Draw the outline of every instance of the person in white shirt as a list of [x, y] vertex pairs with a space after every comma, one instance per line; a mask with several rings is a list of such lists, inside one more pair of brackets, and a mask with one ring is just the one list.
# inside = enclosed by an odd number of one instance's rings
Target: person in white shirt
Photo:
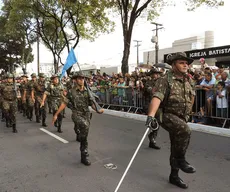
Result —
[[218, 81], [217, 88], [216, 103], [217, 113], [217, 117], [222, 117], [227, 118], [227, 113], [228, 105], [227, 94], [226, 94], [227, 92], [225, 88], [225, 82], [220, 81], [219, 83]]

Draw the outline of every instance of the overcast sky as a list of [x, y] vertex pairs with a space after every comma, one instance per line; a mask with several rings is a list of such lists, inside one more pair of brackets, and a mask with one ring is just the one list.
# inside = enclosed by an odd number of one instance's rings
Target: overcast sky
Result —
[[[215, 46], [228, 45], [230, 44], [230, 36], [229, 38], [230, 30], [229, 24], [230, 12], [230, 1], [228, 0], [223, 7], [216, 9], [199, 8], [194, 12], [188, 12], [184, 6], [182, 5], [174, 7], [169, 7], [165, 8], [160, 17], [155, 21], [164, 25], [164, 29], [159, 31], [159, 44], [160, 48], [171, 47], [173, 41], [180, 39], [198, 35], [207, 30], [213, 30], [215, 33]], [[123, 47], [123, 39], [120, 21], [118, 17], [116, 31], [108, 35], [102, 35], [94, 42], [81, 41], [76, 49], [75, 47], [75, 53], [78, 59], [79, 63], [84, 63], [95, 64], [100, 66], [109, 65], [120, 65], [122, 57]], [[130, 58], [129, 63], [136, 63], [136, 52], [135, 43], [133, 40], [141, 40], [142, 42], [140, 48], [140, 62], [143, 61], [143, 52], [153, 49], [154, 45], [151, 41], [153, 34], [154, 25], [142, 20], [136, 23], [133, 32]], [[41, 54], [40, 63], [52, 63], [53, 59], [51, 53], [41, 46]], [[34, 46], [34, 52], [35, 60], [31, 66], [32, 67], [36, 67], [36, 46]], [[64, 61], [67, 55], [63, 54]]]

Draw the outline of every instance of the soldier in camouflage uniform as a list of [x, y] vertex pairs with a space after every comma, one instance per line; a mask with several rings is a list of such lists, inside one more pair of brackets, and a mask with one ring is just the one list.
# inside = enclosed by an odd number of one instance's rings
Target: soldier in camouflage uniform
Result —
[[[167, 72], [170, 76], [171, 73], [171, 82], [169, 82], [168, 75], [166, 75], [158, 79], [155, 86], [155, 91], [151, 102], [146, 124], [150, 129], [156, 126], [158, 121], [165, 130], [169, 132], [171, 147], [170, 163], [171, 167], [171, 173], [169, 177], [169, 182], [181, 188], [186, 188], [188, 187], [178, 175], [179, 169], [186, 173], [193, 173], [197, 170], [186, 161], [185, 156], [189, 143], [190, 139], [191, 131], [187, 124], [187, 122], [191, 113], [194, 100], [195, 92], [192, 86], [192, 81], [188, 75], [187, 76], [188, 65], [192, 63], [193, 59], [187, 57], [185, 53], [178, 52], [171, 56], [168, 60], [168, 64], [172, 65], [172, 71]], [[156, 120], [155, 116], [161, 102], [164, 103], [163, 110], [162, 118], [157, 120]]]
[[[47, 97], [48, 95], [51, 103], [51, 109], [53, 112], [53, 114], [54, 116], [60, 106], [62, 102], [63, 98], [63, 92], [64, 88], [62, 84], [59, 81], [59, 75], [56, 74], [51, 77], [51, 81], [52, 81], [48, 86], [43, 96], [43, 101], [42, 99], [41, 107], [43, 107], [45, 103]], [[62, 112], [58, 114], [58, 117], [54, 124], [55, 124], [55, 127], [57, 127], [59, 133], [62, 133], [61, 127], [62, 123], [63, 116]]]
[[46, 88], [45, 74], [43, 73], [39, 73], [39, 78], [34, 84], [34, 86], [32, 90], [31, 95], [33, 102], [35, 102], [35, 106], [36, 120], [37, 124], [38, 122], [39, 124], [42, 117], [42, 126], [47, 127], [46, 121], [47, 109], [47, 103], [45, 102], [44, 106], [41, 108], [40, 108], [42, 100], [42, 98]]
[[[72, 89], [68, 90], [68, 92], [61, 105], [56, 113], [53, 118], [53, 123], [55, 122], [57, 118], [59, 113], [67, 106], [72, 110], [72, 118], [73, 122], [77, 125], [78, 129], [80, 129], [80, 143], [81, 159], [81, 163], [82, 163], [87, 166], [91, 165], [91, 163], [88, 158], [89, 157], [88, 150], [88, 141], [87, 139], [89, 130], [90, 122], [90, 113], [89, 106], [91, 106], [95, 111], [95, 106], [93, 105], [88, 93], [87, 89], [84, 86], [84, 82], [85, 76], [80, 72], [78, 72], [72, 76], [72, 79], [76, 79], [76, 83]], [[102, 108], [99, 112], [99, 113], [103, 113], [103, 109]]]
[[28, 113], [26, 101], [26, 91], [28, 80], [28, 76], [25, 74], [24, 73], [21, 77], [22, 80], [20, 84], [20, 91], [21, 95], [22, 109], [23, 115], [25, 118], [26, 114], [28, 118]]
[[[3, 98], [1, 92], [0, 93], [0, 105], [1, 117], [1, 121], [4, 122], [5, 120], [4, 113], [2, 107]], [[1, 90], [1, 86], [2, 88], [5, 82], [5, 76], [2, 76], [0, 84], [0, 88]]]
[[2, 108], [5, 116], [6, 122], [6, 126], [9, 127], [11, 123], [12, 125], [14, 134], [15, 133], [17, 133], [16, 124], [16, 119], [17, 103], [17, 99], [16, 88], [13, 78], [14, 78], [13, 74], [8, 74], [7, 77], [7, 82], [2, 86], [0, 88], [1, 95], [3, 99], [2, 104]]
[[[160, 78], [161, 72], [156, 68], [152, 68], [148, 74], [151, 78], [152, 79], [147, 80], [144, 87], [146, 94], [146, 102], [148, 102], [148, 106], [150, 104], [154, 91], [155, 84], [157, 79]], [[149, 134], [148, 136], [149, 140], [149, 147], [155, 149], [159, 150], [160, 148], [156, 143], [156, 139], [158, 132], [158, 130], [152, 130]]]
[[31, 76], [32, 79], [27, 83], [26, 90], [26, 100], [28, 115], [29, 120], [32, 121], [33, 117], [34, 102], [31, 95], [32, 91], [33, 88], [36, 81], [36, 74], [34, 73], [32, 73]]

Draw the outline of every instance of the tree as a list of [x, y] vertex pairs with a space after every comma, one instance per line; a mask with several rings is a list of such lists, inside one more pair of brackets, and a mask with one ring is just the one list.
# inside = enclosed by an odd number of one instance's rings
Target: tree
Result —
[[[108, 8], [116, 9], [115, 10], [119, 13], [123, 30], [123, 45], [124, 45], [121, 70], [123, 74], [128, 73], [128, 63], [130, 52], [130, 48], [132, 36], [133, 28], [135, 23], [137, 19], [145, 13], [147, 13], [147, 19], [148, 21], [152, 21], [154, 19], [159, 16], [160, 11], [164, 6], [175, 5], [178, 1], [173, 0], [169, 2], [170, 1], [164, 0], [114, 0], [110, 0], [108, 4], [107, 3]], [[191, 11], [203, 5], [211, 7], [217, 7], [223, 5], [223, 0], [184, 0], [185, 3], [190, 11]]]
[[61, 54], [66, 47], [69, 53], [71, 47], [75, 48], [78, 44], [81, 39], [86, 39], [92, 41], [99, 35], [103, 33], [108, 33], [112, 31], [115, 24], [109, 20], [107, 16], [106, 9], [107, 0], [88, 0], [74, 1], [52, 0], [11, 0], [11, 4], [16, 13], [20, 12], [23, 10], [31, 14], [25, 15], [24, 20], [30, 20], [30, 26], [33, 26], [33, 31], [36, 32], [43, 41], [48, 49], [53, 53], [54, 60], [55, 72], [57, 72], [57, 67], [59, 63], [63, 64], [61, 60]]

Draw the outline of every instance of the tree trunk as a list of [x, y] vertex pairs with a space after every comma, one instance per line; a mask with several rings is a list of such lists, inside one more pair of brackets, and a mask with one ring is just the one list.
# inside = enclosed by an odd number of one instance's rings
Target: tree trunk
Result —
[[123, 75], [124, 75], [129, 72], [128, 62], [130, 53], [130, 46], [126, 43], [125, 42], [124, 48], [122, 60], [122, 64], [121, 69]]

